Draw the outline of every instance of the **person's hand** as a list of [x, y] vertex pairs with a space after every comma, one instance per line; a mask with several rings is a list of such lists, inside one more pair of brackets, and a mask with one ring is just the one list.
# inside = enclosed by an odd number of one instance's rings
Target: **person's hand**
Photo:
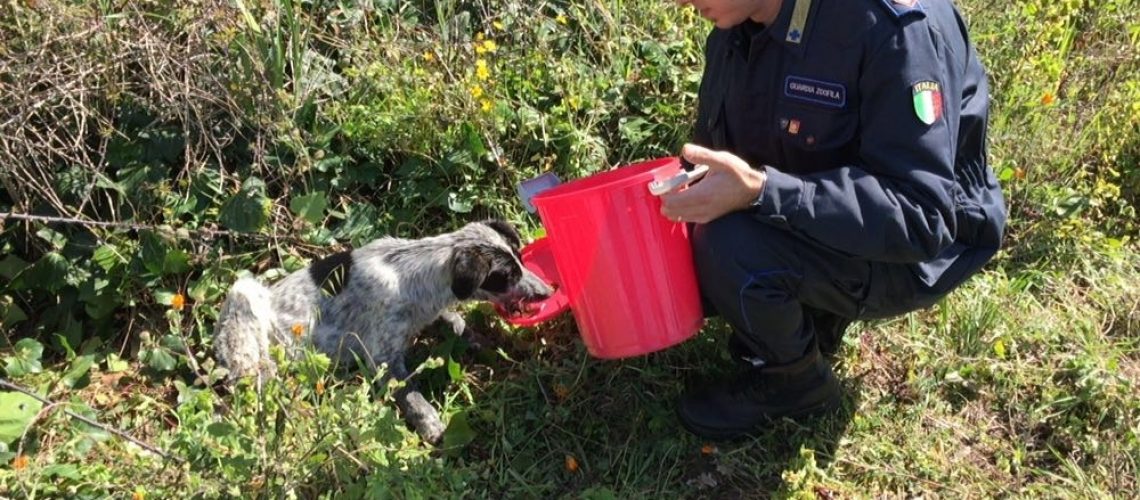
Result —
[[682, 149], [682, 157], [695, 164], [706, 164], [709, 168], [708, 174], [689, 186], [661, 196], [662, 202], [661, 213], [670, 220], [687, 222], [706, 223], [730, 212], [748, 208], [759, 197], [767, 177], [763, 171], [753, 169], [742, 159], [728, 152], [712, 150], [692, 144], [686, 144]]

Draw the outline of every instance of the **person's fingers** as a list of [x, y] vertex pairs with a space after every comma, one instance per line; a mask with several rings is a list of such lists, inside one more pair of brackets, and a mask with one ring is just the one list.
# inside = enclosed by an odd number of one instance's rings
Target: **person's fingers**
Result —
[[701, 146], [687, 142], [682, 148], [681, 155], [687, 160], [694, 164], [708, 164], [713, 157], [713, 151]]
[[715, 200], [710, 199], [710, 193], [699, 184], [686, 189], [662, 195], [662, 214], [674, 220], [678, 215], [686, 220], [694, 220], [709, 209]]
[[700, 185], [695, 185], [688, 188], [668, 193], [662, 196], [662, 203], [674, 210], [683, 210], [700, 204], [704, 196], [701, 190], [697, 189]]
[[684, 145], [681, 153], [684, 158], [694, 164], [704, 164], [709, 166], [710, 170], [716, 170], [729, 168], [729, 159], [725, 153], [712, 150], [695, 144], [690, 143]]

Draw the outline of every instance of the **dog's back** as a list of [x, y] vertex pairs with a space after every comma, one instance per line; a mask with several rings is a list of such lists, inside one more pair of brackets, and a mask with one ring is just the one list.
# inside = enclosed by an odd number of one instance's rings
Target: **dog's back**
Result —
[[352, 364], [359, 359], [375, 365], [387, 361], [396, 373], [403, 373], [402, 356], [410, 337], [437, 318], [442, 310], [457, 302], [450, 290], [450, 275], [445, 272], [452, 250], [451, 233], [419, 239], [383, 237], [355, 250], [329, 255], [267, 287], [251, 277], [237, 281], [225, 300], [216, 325], [214, 346], [219, 363], [228, 368], [232, 379], [256, 374], [269, 375], [273, 373], [268, 351], [270, 345], [290, 346], [303, 338], [337, 362]]

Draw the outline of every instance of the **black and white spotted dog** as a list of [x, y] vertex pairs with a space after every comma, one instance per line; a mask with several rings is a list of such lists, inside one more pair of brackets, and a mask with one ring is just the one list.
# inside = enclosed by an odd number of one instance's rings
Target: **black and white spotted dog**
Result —
[[[214, 347], [217, 361], [229, 370], [231, 381], [245, 376], [274, 377], [276, 370], [267, 350], [276, 343], [291, 348], [305, 340], [337, 362], [353, 364], [359, 358], [375, 369], [386, 363], [389, 375], [404, 381], [410, 374], [404, 359], [408, 345], [419, 332], [439, 318], [447, 322], [461, 336], [466, 330], [463, 318], [451, 308], [463, 300], [487, 300], [513, 311], [525, 302], [544, 299], [554, 290], [522, 265], [519, 254], [521, 240], [516, 230], [507, 222], [493, 220], [468, 224], [457, 231], [420, 239], [381, 238], [355, 250], [331, 255], [287, 276], [268, 288], [253, 278], [238, 279], [226, 297], [215, 328]], [[395, 397], [406, 418], [426, 441], [437, 443], [445, 429], [435, 408], [409, 382]]]

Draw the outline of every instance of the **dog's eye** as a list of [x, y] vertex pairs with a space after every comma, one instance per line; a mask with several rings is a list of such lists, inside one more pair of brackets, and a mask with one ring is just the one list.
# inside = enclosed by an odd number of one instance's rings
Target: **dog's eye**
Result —
[[495, 264], [491, 271], [480, 287], [484, 290], [494, 293], [505, 293], [522, 278], [522, 273], [519, 265], [514, 259], [504, 258], [496, 259]]
[[510, 288], [510, 278], [509, 274], [503, 270], [495, 270], [487, 276], [480, 288], [493, 293], [504, 293]]

